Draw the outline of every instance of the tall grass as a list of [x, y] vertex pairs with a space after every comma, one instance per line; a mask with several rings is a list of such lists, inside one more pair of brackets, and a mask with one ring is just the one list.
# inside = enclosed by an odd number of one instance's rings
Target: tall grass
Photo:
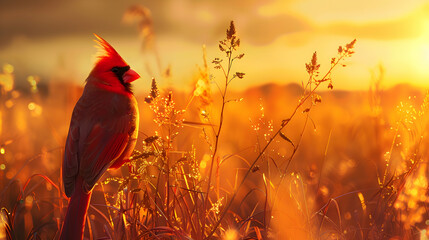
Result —
[[[232, 70], [234, 61], [242, 59], [245, 54], [235, 53], [241, 45], [233, 21], [226, 32], [226, 38], [219, 42], [219, 49], [226, 57], [212, 60], [215, 69], [221, 71], [222, 84], [216, 83], [220, 94], [220, 106], [217, 119], [212, 118], [215, 114], [200, 106], [201, 122], [186, 121], [184, 117], [188, 109], [177, 109], [172, 92], [164, 96], [160, 94], [154, 79], [151, 91], [146, 100], [154, 114], [154, 120], [158, 127], [153, 136], [149, 136], [143, 141], [142, 150], [136, 152], [130, 165], [130, 175], [108, 179], [104, 184], [114, 181], [119, 183], [118, 195], [113, 196], [114, 202], [110, 202], [106, 199], [109, 214], [118, 217], [110, 222], [111, 229], [116, 229], [109, 234], [122, 238], [187, 238], [198, 239], [225, 238], [237, 231], [236, 235], [246, 238], [267, 238], [272, 228], [270, 222], [272, 207], [276, 197], [268, 198], [268, 184], [271, 180], [262, 174], [265, 184], [265, 199], [263, 204], [256, 203], [249, 215], [241, 216], [232, 206], [238, 202], [239, 192], [248, 180], [250, 174], [257, 171], [256, 164], [267, 155], [267, 150], [278, 136], [288, 144], [293, 145], [293, 150], [285, 166], [275, 166], [280, 175], [286, 176], [289, 166], [299, 147], [303, 134], [295, 144], [282, 131], [293, 120], [295, 115], [300, 113], [306, 116], [303, 133], [310, 118], [311, 109], [321, 101], [321, 97], [315, 93], [321, 84], [327, 83], [328, 88], [332, 88], [331, 71], [346, 58], [352, 56], [355, 40], [345, 46], [338, 49], [338, 57], [331, 59], [331, 67], [325, 74], [320, 76], [316, 52], [306, 67], [309, 78], [303, 89], [303, 94], [294, 110], [280, 125], [261, 147], [254, 160], [243, 159], [250, 164], [242, 177], [236, 174], [236, 184], [229, 190], [220, 184], [219, 166], [234, 154], [222, 157], [217, 153], [222, 142], [223, 127], [228, 105], [238, 101], [228, 97], [228, 87], [232, 80], [242, 80], [246, 74]], [[190, 126], [199, 127], [208, 146], [208, 152], [204, 153], [205, 159], [200, 160], [196, 158], [196, 153], [204, 149], [196, 149], [192, 146], [175, 146], [176, 140], [183, 129]], [[190, 101], [203, 101], [198, 105], [203, 106], [213, 100], [207, 98], [208, 94], [207, 68], [202, 73]], [[240, 201], [246, 201], [256, 189], [250, 189]], [[122, 226], [120, 231], [113, 226]]]

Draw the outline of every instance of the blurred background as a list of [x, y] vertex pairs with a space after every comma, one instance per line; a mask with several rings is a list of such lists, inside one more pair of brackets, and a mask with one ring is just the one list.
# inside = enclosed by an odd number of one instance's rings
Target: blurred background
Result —
[[[307, 74], [302, 70], [310, 55], [317, 50], [320, 59], [325, 59], [326, 65], [338, 46], [357, 38], [359, 42], [356, 54], [347, 68], [337, 73], [338, 78], [335, 87], [339, 89], [358, 90], [367, 89], [371, 76], [370, 71], [380, 63], [386, 68], [386, 87], [401, 83], [409, 83], [419, 86], [428, 86], [429, 36], [429, 4], [424, 0], [401, 1], [397, 0], [363, 1], [359, 2], [335, 0], [324, 1], [312, 0], [298, 0], [204, 1], [186, 0], [146, 1], [128, 0], [119, 2], [111, 0], [78, 1], [65, 1], [43, 0], [33, 1], [0, 1], [0, 64], [9, 63], [16, 67], [17, 84], [23, 84], [23, 79], [30, 74], [39, 76], [44, 83], [61, 79], [81, 84], [92, 67], [94, 59], [93, 33], [100, 35], [112, 44], [134, 68], [140, 72], [146, 81], [155, 76], [161, 86], [172, 86], [176, 88], [187, 88], [192, 81], [191, 76], [196, 71], [195, 64], [201, 61], [201, 45], [206, 44], [209, 59], [215, 58], [217, 49], [217, 41], [221, 39], [230, 20], [234, 20], [247, 55], [240, 67], [247, 74], [246, 81], [230, 85], [241, 90], [269, 82], [283, 83], [298, 82]], [[175, 79], [170, 81], [160, 78], [168, 68]], [[140, 91], [146, 82], [140, 81], [136, 89]]]

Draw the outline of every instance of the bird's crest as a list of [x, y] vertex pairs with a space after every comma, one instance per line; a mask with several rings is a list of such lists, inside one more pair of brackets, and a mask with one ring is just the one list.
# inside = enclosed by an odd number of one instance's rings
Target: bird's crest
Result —
[[105, 40], [96, 34], [94, 33], [95, 38], [94, 40], [97, 44], [96, 48], [97, 47], [100, 51], [97, 55], [98, 60], [97, 63], [99, 63], [103, 61], [104, 60], [108, 60], [114, 62], [121, 62], [125, 64], [126, 64], [124, 60], [122, 58], [112, 46]]

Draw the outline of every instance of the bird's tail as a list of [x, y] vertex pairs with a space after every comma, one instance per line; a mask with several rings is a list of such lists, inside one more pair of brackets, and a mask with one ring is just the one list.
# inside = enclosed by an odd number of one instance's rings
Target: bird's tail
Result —
[[92, 191], [88, 193], [83, 189], [83, 180], [79, 175], [76, 180], [75, 189], [73, 194], [70, 199], [65, 218], [61, 231], [60, 240], [79, 240], [83, 239], [84, 228], [85, 226], [85, 221], [90, 200], [91, 199]]

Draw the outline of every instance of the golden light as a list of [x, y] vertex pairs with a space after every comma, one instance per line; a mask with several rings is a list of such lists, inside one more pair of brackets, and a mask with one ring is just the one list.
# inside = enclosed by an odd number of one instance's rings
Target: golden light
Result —
[[[421, 56], [422, 64], [426, 64], [425, 66], [427, 67], [427, 63], [429, 63], [429, 36], [428, 37], [425, 41], [422, 41], [421, 54]], [[428, 31], [427, 35], [429, 35], [429, 26], [428, 25], [427, 33]]]
[[366, 205], [364, 197], [362, 193], [360, 192], [358, 192], [358, 196], [361, 203], [362, 209], [365, 213], [366, 211]]
[[425, 240], [429, 239], [429, 227], [428, 229], [424, 229], [421, 231], [420, 238], [421, 240]]
[[196, 84], [196, 88], [194, 92], [194, 96], [200, 96], [204, 91], [207, 87], [205, 83], [202, 79], [199, 79]]
[[12, 65], [8, 64], [5, 64], [3, 67], [3, 73], [0, 73], [0, 85], [2, 85], [4, 90], [7, 92], [12, 90], [14, 87], [14, 78], [13, 73], [14, 69]]
[[422, 41], [424, 60], [425, 60], [427, 64], [429, 60], [429, 20], [426, 20], [424, 26], [424, 31], [423, 36], [421, 41]]
[[[356, 6], [342, 0], [333, 0], [329, 3], [315, 0], [293, 1], [274, 0], [256, 4], [231, 4], [227, 12], [209, 1], [202, 3], [183, 0], [191, 9], [175, 9], [176, 4], [161, 6], [176, 10], [153, 27], [149, 9], [140, 9], [142, 14], [131, 20], [145, 25], [140, 29], [144, 39], [139, 40], [137, 33], [105, 32], [106, 37], [119, 50], [132, 66], [139, 65], [142, 76], [162, 78], [159, 91], [153, 84], [149, 98], [144, 98], [150, 89], [142, 79], [135, 95], [141, 114], [139, 139], [136, 148], [149, 158], [134, 158], [128, 173], [127, 167], [112, 172], [100, 182], [106, 204], [113, 207], [135, 208], [137, 221], [152, 212], [157, 217], [165, 210], [178, 219], [172, 229], [189, 234], [193, 238], [207, 238], [208, 231], [192, 231], [192, 225], [186, 223], [202, 217], [218, 218], [225, 209], [225, 218], [216, 227], [209, 218], [201, 226], [223, 240], [236, 240], [248, 237], [262, 239], [260, 232], [278, 239], [347, 238], [355, 236], [353, 229], [374, 229], [374, 235], [392, 232], [388, 221], [398, 219], [405, 228], [396, 232], [428, 239], [429, 221], [426, 210], [428, 185], [427, 164], [420, 174], [416, 164], [420, 159], [411, 151], [417, 150], [429, 124], [421, 115], [411, 120], [412, 109], [403, 104], [400, 120], [396, 117], [394, 107], [401, 101], [415, 102], [416, 110], [424, 96], [423, 86], [429, 87], [429, 2], [419, 11], [416, 3], [408, 4], [402, 9], [400, 0], [365, 0]], [[73, 107], [84, 88], [84, 81], [93, 65], [88, 54], [92, 51], [92, 34], [51, 31], [46, 37], [10, 36], [10, 45], [0, 52], [0, 58], [18, 65], [0, 64], [0, 87], [3, 108], [0, 113], [0, 174], [7, 184], [13, 179], [22, 182], [34, 173], [57, 180]], [[234, 19], [242, 44], [238, 53], [245, 53], [246, 57], [231, 68], [231, 78], [236, 71], [247, 72], [244, 80], [237, 78], [223, 88], [222, 69], [215, 69], [210, 61], [215, 57], [224, 57], [217, 47], [217, 36], [226, 20], [221, 17], [234, 13], [234, 5], [243, 9]], [[20, 202], [27, 207], [38, 207], [39, 200], [48, 199], [59, 191], [58, 186], [45, 181], [44, 186], [22, 196]], [[357, 37], [356, 54], [332, 71], [333, 91], [329, 89], [332, 58], [338, 59], [338, 46], [348, 43]], [[37, 212], [22, 211], [23, 229], [27, 236], [39, 220]], [[372, 221], [378, 209], [372, 208], [370, 198], [391, 210], [378, 221]], [[313, 67], [321, 63], [319, 81], [308, 76], [304, 67], [309, 60]], [[101, 225], [86, 226], [85, 238], [94, 231], [94, 238], [105, 236]], [[157, 51], [135, 51], [153, 39], [156, 32]], [[130, 194], [139, 194], [145, 201], [139, 205], [126, 201]], [[200, 127], [182, 128], [182, 118], [186, 117], [187, 122], [201, 122]], [[0, 240], [6, 237], [3, 226], [6, 217], [0, 211]], [[355, 189], [375, 189], [385, 186], [383, 193], [372, 197], [370, 192]], [[121, 212], [125, 226], [136, 222]], [[197, 210], [195, 214], [180, 214], [183, 207]], [[205, 42], [209, 44], [202, 60], [200, 46]], [[95, 213], [87, 216], [92, 221], [104, 220]], [[165, 66], [171, 63], [172, 74], [163, 74]], [[53, 215], [60, 216], [60, 211], [53, 200]], [[21, 169], [24, 161], [31, 161], [37, 155], [31, 166]], [[145, 139], [154, 135], [160, 138], [154, 142]], [[175, 92], [177, 107], [171, 96], [168, 91]], [[48, 125], [41, 114], [52, 117]], [[323, 103], [316, 105], [320, 97], [316, 91], [323, 95]], [[316, 50], [318, 61], [312, 61], [311, 56]], [[266, 194], [254, 190], [262, 185]], [[57, 227], [61, 226], [63, 218], [57, 217]], [[397, 191], [397, 181], [401, 180], [401, 191]], [[175, 29], [161, 25], [174, 23]], [[155, 182], [161, 191], [151, 189]], [[409, 83], [405, 86], [392, 87], [399, 83]], [[8, 138], [17, 141], [8, 146]], [[27, 56], [41, 56], [37, 61]], [[250, 220], [242, 226], [240, 219]], [[57, 234], [57, 228], [52, 228], [52, 235]], [[174, 201], [177, 194], [185, 196]], [[423, 107], [429, 105], [425, 98]], [[163, 59], [153, 63], [154, 58]]]
[[206, 153], [203, 157], [203, 159], [201, 161], [200, 166], [200, 170], [204, 170], [207, 166], [207, 164], [210, 160], [210, 156], [207, 154]]
[[36, 106], [37, 105], [33, 102], [32, 102], [28, 104], [28, 109], [31, 111], [35, 110]]
[[14, 68], [13, 66], [9, 64], [5, 64], [3, 67], [3, 72], [7, 74], [12, 74], [14, 72]]
[[28, 109], [30, 110], [33, 117], [40, 116], [42, 112], [42, 107], [39, 105], [33, 102], [30, 102], [28, 105]]
[[229, 229], [225, 232], [224, 239], [225, 240], [235, 240], [239, 239], [237, 231], [234, 229]]
[[34, 93], [36, 93], [38, 91], [37, 86], [38, 82], [40, 81], [39, 77], [35, 76], [28, 76], [27, 80], [29, 83], [31, 87], [31, 91]]
[[[428, 86], [427, 80], [429, 79], [429, 70], [428, 66], [429, 60], [429, 20], [425, 20], [421, 25], [421, 33], [420, 37], [415, 40], [410, 46], [404, 46], [405, 54], [408, 50], [410, 53], [409, 59], [412, 59], [412, 62], [410, 64], [414, 65], [415, 72], [414, 74], [421, 80], [414, 84]], [[409, 79], [412, 81], [414, 79]]]

